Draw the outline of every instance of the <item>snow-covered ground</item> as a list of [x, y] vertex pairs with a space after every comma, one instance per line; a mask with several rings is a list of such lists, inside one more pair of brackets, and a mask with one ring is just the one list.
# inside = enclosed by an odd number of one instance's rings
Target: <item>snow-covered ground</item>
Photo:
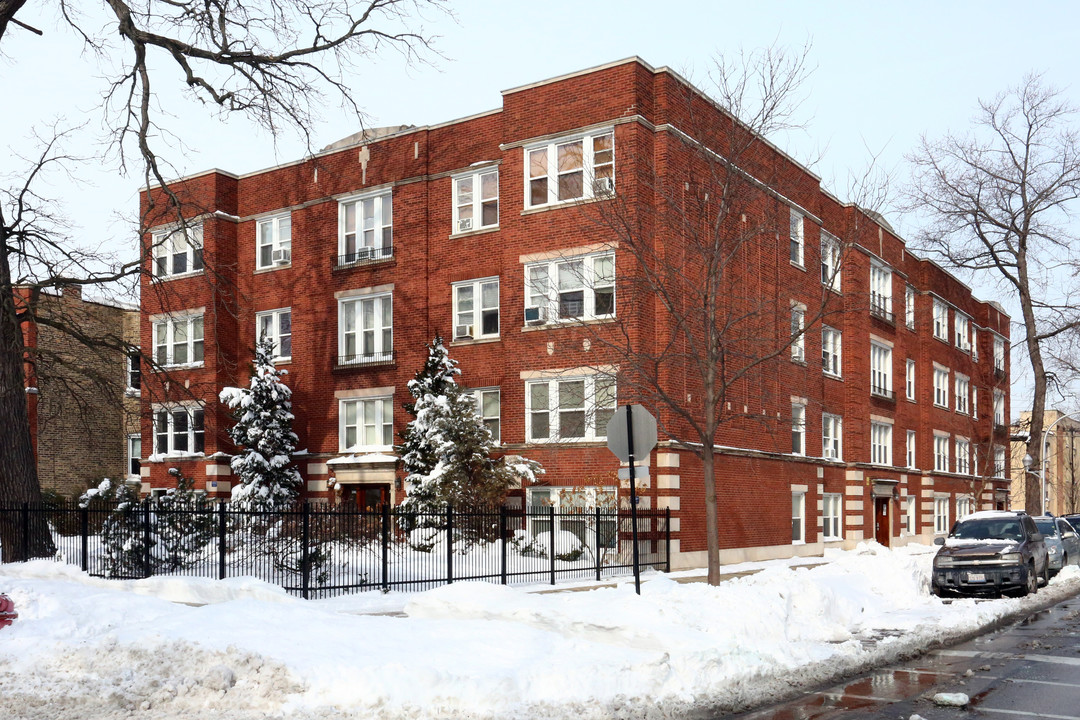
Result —
[[260, 581], [163, 578], [124, 582], [93, 579], [68, 566], [46, 561], [0, 566], [0, 590], [11, 596], [21, 617], [0, 633], [0, 717], [9, 718], [347, 718], [658, 718], [767, 701], [792, 689], [897, 658], [937, 642], [969, 633], [1021, 608], [1080, 591], [1080, 571], [1070, 567], [1033, 598], [944, 603], [928, 593], [932, 548], [913, 546], [892, 551], [871, 543], [854, 551], [829, 553], [823, 566], [807, 568], [788, 561], [755, 564], [762, 572], [711, 587], [656, 574], [645, 575], [641, 598], [634, 595], [632, 582], [578, 592], [545, 593], [481, 583], [459, 583], [415, 595], [367, 593], [321, 601], [302, 601]]

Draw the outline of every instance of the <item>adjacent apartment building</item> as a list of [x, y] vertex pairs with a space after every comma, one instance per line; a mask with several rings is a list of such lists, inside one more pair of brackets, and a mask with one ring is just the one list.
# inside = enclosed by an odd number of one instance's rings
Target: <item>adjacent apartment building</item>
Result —
[[[1026, 475], [1039, 483], [1045, 492], [1046, 510], [1053, 515], [1066, 515], [1080, 512], [1080, 470], [1077, 466], [1080, 459], [1080, 446], [1077, 442], [1077, 437], [1080, 433], [1080, 422], [1073, 417], [1076, 413], [1066, 414], [1056, 408], [1044, 411], [1043, 426], [1046, 437], [1042, 456], [1044, 475], [1040, 475], [1038, 467], [1026, 468], [1023, 461], [1027, 451], [1031, 413], [1027, 411], [1020, 412], [1019, 421], [1012, 426], [1011, 473], [1012, 482], [1010, 495], [1013, 509], [1025, 509], [1024, 483]], [[1039, 507], [1028, 511], [1033, 514], [1038, 514], [1043, 510]]]
[[[143, 377], [144, 493], [171, 485], [176, 467], [209, 493], [225, 498], [230, 488], [228, 415], [216, 399], [222, 387], [245, 382], [257, 336], [272, 337], [291, 386], [301, 452], [296, 459], [310, 498], [369, 506], [402, 500], [404, 491], [393, 446], [406, 423], [407, 384], [426, 357], [425, 343], [441, 333], [463, 371], [461, 382], [476, 393], [478, 411], [504, 451], [537, 459], [548, 469], [541, 483], [517, 492], [528, 504], [562, 504], [626, 493], [616, 478], [618, 463], [605, 447], [605, 421], [626, 397], [607, 333], [627, 333], [645, 346], [663, 343], [664, 307], [632, 281], [643, 274], [603, 212], [619, 206], [671, 257], [678, 256], [680, 234], [652, 224], [663, 187], [667, 200], [696, 189], [687, 173], [697, 157], [724, 158], [726, 115], [673, 71], [633, 58], [504, 91], [500, 108], [438, 125], [367, 130], [296, 162], [241, 175], [214, 169], [176, 182], [183, 223], [158, 190], [142, 192], [143, 211], [158, 219], [143, 239], [147, 265], [142, 287], [141, 339], [155, 367]], [[753, 195], [746, 211], [776, 220], [776, 232], [760, 232], [744, 246], [746, 298], [777, 309], [771, 327], [788, 341], [726, 404], [733, 417], [716, 436], [722, 560], [807, 555], [871, 538], [894, 545], [943, 533], [963, 513], [1007, 504], [1008, 317], [941, 268], [910, 253], [883, 218], [828, 194], [815, 175], [773, 146], [762, 141], [738, 172]], [[640, 497], [641, 507], [670, 508], [673, 566], [702, 565], [705, 559], [703, 470], [698, 456], [662, 432]], [[663, 367], [663, 387], [694, 401], [693, 379]], [[663, 416], [660, 425], [678, 433], [678, 419]], [[813, 314], [824, 296], [832, 301], [828, 314]], [[704, 117], [715, 130], [694, 135]]]

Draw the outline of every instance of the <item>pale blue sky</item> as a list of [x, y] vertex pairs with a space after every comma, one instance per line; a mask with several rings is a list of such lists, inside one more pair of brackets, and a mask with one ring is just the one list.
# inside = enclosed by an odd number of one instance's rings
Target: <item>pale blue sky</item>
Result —
[[[1073, 3], [938, 2], [643, 2], [636, 0], [523, 3], [506, 0], [455, 0], [453, 20], [429, 11], [426, 24], [446, 59], [433, 58], [434, 66], [405, 67], [399, 55], [387, 54], [360, 68], [353, 82], [357, 100], [376, 125], [437, 123], [500, 106], [500, 90], [634, 55], [656, 66], [670, 66], [706, 87], [710, 59], [717, 54], [779, 42], [796, 48], [811, 40], [810, 63], [815, 69], [805, 86], [806, 98], [801, 108], [808, 132], [776, 139], [779, 145], [797, 158], [823, 155], [814, 168], [827, 188], [843, 196], [849, 172], [861, 171], [873, 151], [901, 183], [907, 177], [902, 158], [924, 133], [934, 136], [965, 127], [979, 97], [989, 97], [1018, 82], [1027, 71], [1039, 71], [1080, 105], [1080, 91], [1072, 83], [1080, 58], [1076, 34], [1080, 12]], [[46, 30], [43, 39], [12, 27], [4, 41], [0, 77], [6, 107], [0, 118], [5, 146], [25, 151], [31, 133], [60, 116], [67, 124], [87, 124], [68, 149], [88, 155], [100, 150], [102, 71], [95, 58], [80, 53], [80, 41], [56, 22], [57, 9], [51, 4], [18, 16]], [[224, 125], [180, 98], [175, 77], [157, 79], [162, 105], [175, 115], [168, 125], [187, 146], [169, 158], [181, 174], [213, 167], [244, 173], [299, 158], [305, 150], [297, 137], [285, 136], [277, 143], [237, 118]], [[114, 168], [80, 170], [80, 184], [56, 175], [48, 192], [66, 199], [77, 236], [116, 247], [133, 247], [130, 227], [114, 218], [137, 211], [138, 176], [124, 177]], [[358, 130], [355, 120], [332, 104], [314, 132], [319, 147]], [[904, 235], [914, 235], [914, 219], [892, 214], [888, 219]], [[977, 295], [994, 298], [993, 290], [976, 281]], [[14, 162], [8, 157], [0, 172], [10, 172]], [[1014, 394], [1014, 408], [1024, 401]]]

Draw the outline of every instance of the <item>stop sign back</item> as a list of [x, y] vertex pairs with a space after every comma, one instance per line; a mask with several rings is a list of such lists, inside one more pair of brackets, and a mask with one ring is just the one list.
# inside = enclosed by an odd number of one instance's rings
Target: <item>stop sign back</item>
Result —
[[657, 445], [657, 420], [643, 406], [635, 404], [628, 406], [619, 406], [607, 424], [607, 447], [623, 462], [630, 462], [630, 440], [632, 435], [635, 460], [644, 457]]

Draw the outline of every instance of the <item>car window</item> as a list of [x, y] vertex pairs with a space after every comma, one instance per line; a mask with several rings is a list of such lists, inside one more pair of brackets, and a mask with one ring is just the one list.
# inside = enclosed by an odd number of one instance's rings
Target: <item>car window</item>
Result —
[[1058, 519], [1057, 523], [1059, 531], [1062, 534], [1069, 532], [1074, 532], [1074, 529], [1071, 524], [1064, 520]]
[[985, 518], [962, 521], [956, 524], [953, 529], [952, 536], [959, 539], [965, 539], [984, 540], [988, 539], [1021, 540], [1024, 535], [1019, 521], [1012, 518]]
[[1053, 519], [1038, 519], [1034, 521], [1038, 531], [1048, 536], [1055, 537], [1057, 536], [1057, 530]]

